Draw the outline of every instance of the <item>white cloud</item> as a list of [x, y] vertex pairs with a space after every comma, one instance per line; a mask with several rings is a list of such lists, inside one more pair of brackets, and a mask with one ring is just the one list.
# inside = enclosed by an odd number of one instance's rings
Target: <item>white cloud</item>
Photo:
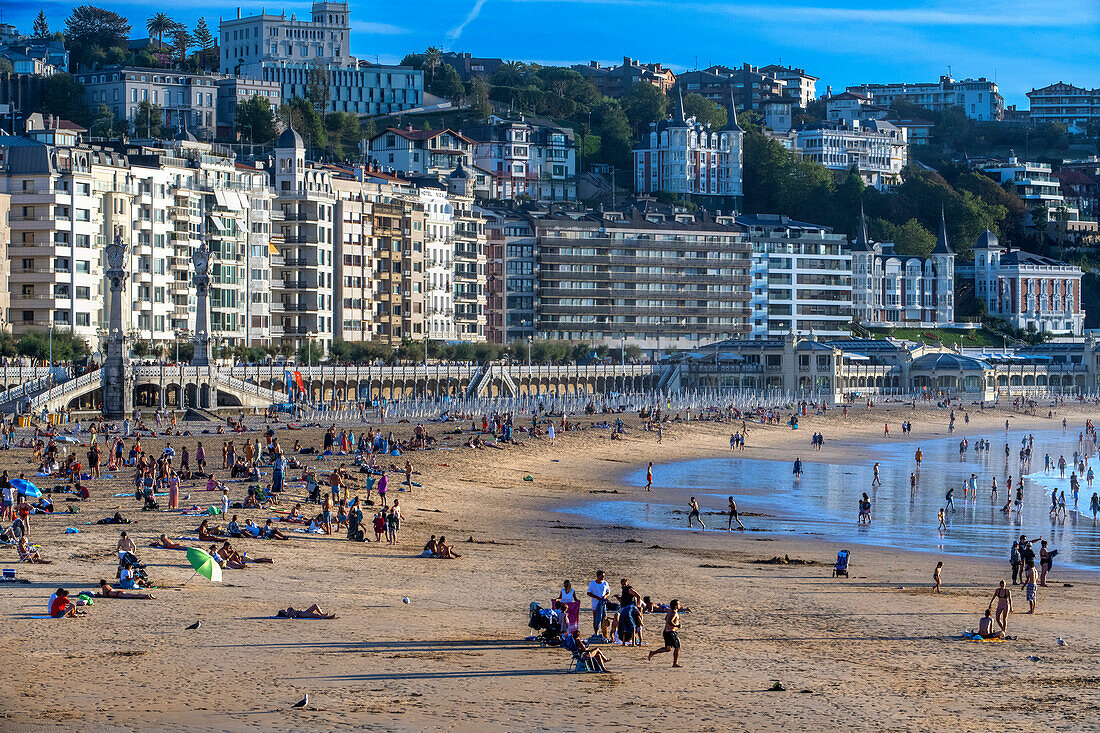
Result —
[[351, 29], [356, 32], [377, 35], [403, 35], [412, 32], [407, 28], [387, 23], [364, 21], [351, 21]]
[[487, 0], [476, 0], [474, 5], [464, 19], [457, 25], [447, 31], [446, 38], [451, 42], [456, 41], [461, 35], [467, 26], [478, 17]]

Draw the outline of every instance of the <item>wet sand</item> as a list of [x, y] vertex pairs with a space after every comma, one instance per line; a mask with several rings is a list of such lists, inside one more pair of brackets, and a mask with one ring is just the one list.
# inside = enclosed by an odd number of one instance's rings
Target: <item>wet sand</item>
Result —
[[[502, 451], [462, 449], [411, 454], [423, 488], [399, 494], [406, 518], [399, 547], [296, 534], [287, 542], [237, 540], [235, 546], [276, 562], [226, 574], [220, 585], [192, 579], [182, 553], [144, 548], [156, 534], [190, 535], [200, 519], [142, 511], [132, 498], [110, 496], [128, 490], [130, 473], [91, 484], [94, 497], [77, 515], [32, 516], [31, 536], [53, 566], [16, 565], [14, 548], [1, 550], [3, 563], [31, 583], [0, 586], [0, 652], [11, 670], [0, 680], [1, 730], [76, 728], [87, 730], [581, 730], [593, 725], [688, 730], [832, 728], [931, 730], [1080, 730], [1096, 725], [1100, 686], [1094, 667], [1099, 575], [1056, 566], [1034, 616], [1012, 614], [1010, 628], [1020, 641], [996, 644], [959, 641], [961, 629], [975, 626], [998, 579], [1008, 579], [1007, 562], [945, 556], [943, 596], [928, 592], [937, 555], [866, 546], [854, 548], [850, 580], [829, 577], [837, 544], [771, 532], [730, 533], [630, 528], [557, 511], [583, 501], [642, 497], [642, 487], [622, 485], [619, 477], [645, 463], [727, 456], [731, 424], [683, 423], [666, 428], [661, 446], [632, 419], [625, 440], [610, 441], [606, 429], [559, 433], [554, 448], [538, 440]], [[671, 670], [669, 654], [646, 663], [645, 656], [660, 640], [660, 616], [646, 617], [646, 648], [607, 647], [611, 675], [568, 674], [568, 653], [525, 642], [528, 603], [549, 603], [567, 577], [582, 591], [600, 567], [613, 583], [627, 575], [642, 595], [680, 599], [694, 610], [683, 618], [683, 669]], [[787, 462], [795, 451], [805, 460], [864, 462], [888, 419], [894, 435], [903, 415], [916, 423], [913, 437], [947, 437], [947, 413], [894, 406], [804, 418], [802, 430], [750, 425], [748, 458]], [[153, 601], [98, 600], [83, 620], [43, 620], [46, 599], [58, 585], [79, 592], [114, 576], [118, 526], [83, 525], [118, 511], [135, 521], [127, 527], [159, 588]], [[277, 608], [315, 603], [341, 616], [333, 621], [271, 619]], [[464, 558], [446, 561], [415, 558], [430, 534], [445, 534]], [[972, 413], [972, 424], [996, 436], [1010, 410]], [[0, 467], [29, 471], [29, 450], [0, 453]], [[1013, 415], [1014, 429], [1050, 429], [1053, 420]], [[1061, 409], [1076, 430], [1100, 408]], [[279, 433], [281, 442], [319, 442], [320, 432]], [[824, 453], [809, 454], [809, 435], [820, 428], [828, 439]], [[202, 440], [213, 460], [222, 436], [192, 436]], [[214, 504], [216, 494], [192, 491], [192, 503]], [[268, 510], [241, 510], [241, 519], [270, 517]], [[233, 501], [242, 500], [247, 483], [233, 484]], [[143, 446], [158, 453], [164, 441], [142, 439]], [[777, 555], [811, 564], [770, 564]], [[307, 692], [311, 702], [304, 710], [290, 707]], [[1027, 610], [1021, 593], [1014, 593], [1017, 611]], [[766, 691], [779, 680], [788, 691]]]

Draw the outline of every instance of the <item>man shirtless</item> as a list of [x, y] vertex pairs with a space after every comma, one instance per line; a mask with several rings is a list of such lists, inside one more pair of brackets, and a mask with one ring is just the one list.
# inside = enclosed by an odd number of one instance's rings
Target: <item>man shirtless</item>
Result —
[[665, 617], [665, 623], [663, 632], [664, 646], [649, 653], [647, 661], [651, 660], [654, 655], [671, 651], [673, 655], [673, 668], [683, 667], [678, 662], [680, 651], [680, 641], [678, 635], [678, 630], [681, 625], [679, 618], [679, 600], [673, 599], [669, 605], [669, 610]]
[[106, 580], [102, 579], [99, 582], [100, 589], [97, 595], [102, 598], [135, 599], [145, 600], [154, 598], [153, 594], [143, 593], [133, 593], [113, 588]]
[[741, 530], [745, 530], [746, 529], [739, 517], [735, 501], [732, 496], [728, 497], [729, 507], [729, 522], [728, 531], [732, 531], [732, 524], [735, 520], [738, 523]]
[[699, 521], [701, 528], [705, 531], [706, 527], [701, 518], [699, 507], [696, 501], [695, 497], [691, 496], [689, 502], [690, 510], [688, 520], [689, 528], [692, 528], [692, 520], [695, 519]]

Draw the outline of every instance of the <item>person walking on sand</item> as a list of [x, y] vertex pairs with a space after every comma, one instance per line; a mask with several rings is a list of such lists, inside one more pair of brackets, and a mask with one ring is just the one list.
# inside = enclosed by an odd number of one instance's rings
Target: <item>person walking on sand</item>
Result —
[[553, 421], [551, 420], [548, 426], [548, 438], [550, 446], [554, 446], [555, 440], [555, 429]]
[[934, 585], [931, 590], [935, 593], [942, 593], [942, 580], [941, 573], [942, 575], [943, 561], [938, 561], [933, 574]]
[[694, 496], [691, 496], [689, 502], [689, 508], [690, 508], [688, 520], [689, 528], [692, 528], [692, 520], [694, 519], [698, 520], [702, 530], [706, 530], [705, 524], [701, 518], [698, 504]]
[[1028, 560], [1025, 570], [1025, 589], [1026, 599], [1029, 604], [1029, 609], [1028, 614], [1034, 614], [1036, 607], [1037, 588], [1038, 582], [1038, 573], [1033, 561]]
[[673, 656], [673, 668], [683, 667], [678, 662], [681, 646], [678, 633], [681, 624], [679, 616], [679, 601], [675, 598], [669, 603], [669, 610], [666, 615], [663, 634], [664, 646], [649, 653], [646, 661], [651, 661], [656, 654], [672, 652]]
[[650, 491], [652, 486], [653, 478], [653, 463], [649, 462], [646, 473], [646, 480], [647, 482], [645, 488], [646, 491]]
[[739, 517], [735, 501], [732, 496], [728, 497], [729, 507], [729, 522], [728, 531], [732, 531], [732, 524], [735, 520], [742, 531], [746, 529]]
[[1001, 580], [990, 601], [987, 611], [993, 607], [995, 601], [997, 606], [994, 619], [1003, 632], [1007, 632], [1007, 625], [1008, 617], [1012, 609], [1011, 590], [1006, 587], [1005, 581]]
[[880, 473], [880, 466], [879, 462], [875, 462], [873, 469], [873, 474], [872, 487], [881, 486]]

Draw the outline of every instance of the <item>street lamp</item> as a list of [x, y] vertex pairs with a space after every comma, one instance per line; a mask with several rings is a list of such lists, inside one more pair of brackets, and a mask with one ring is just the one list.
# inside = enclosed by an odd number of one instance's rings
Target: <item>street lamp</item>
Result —
[[308, 370], [309, 383], [308, 396], [309, 403], [312, 404], [312, 347], [314, 338], [317, 334], [310, 330], [307, 334], [307, 348]]
[[528, 359], [528, 377], [530, 380], [530, 374], [532, 363], [532, 347], [533, 337], [529, 335], [526, 340], [527, 341]]

